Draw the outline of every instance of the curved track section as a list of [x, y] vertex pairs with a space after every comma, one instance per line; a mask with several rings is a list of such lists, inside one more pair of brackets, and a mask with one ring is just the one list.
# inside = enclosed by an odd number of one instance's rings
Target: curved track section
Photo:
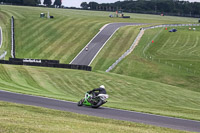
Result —
[[14, 93], [0, 90], [0, 100], [3, 101], [11, 102], [29, 105], [38, 106], [53, 109], [72, 112], [94, 116], [108, 118], [120, 120], [130, 121], [140, 123], [148, 124], [163, 127], [171, 128], [181, 130], [197, 132], [200, 132], [200, 121], [196, 121], [181, 119], [150, 114], [142, 113], [132, 111], [128, 111], [109, 108], [104, 108], [102, 107], [98, 109], [94, 109], [89, 107], [78, 107], [76, 103], [59, 100], [58, 100], [47, 98], [37, 96], [33, 96], [21, 94]]
[[[71, 62], [70, 64], [83, 65], [87, 65], [87, 66], [91, 64], [94, 59], [107, 42], [118, 29], [123, 26], [134, 25], [143, 25], [145, 24], [137, 23], [112, 23], [104, 26], [100, 31], [82, 50]], [[88, 50], [85, 49], [87, 48]]]

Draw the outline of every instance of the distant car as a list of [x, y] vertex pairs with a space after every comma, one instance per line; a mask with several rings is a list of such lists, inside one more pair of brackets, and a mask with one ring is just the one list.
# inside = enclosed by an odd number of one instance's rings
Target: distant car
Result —
[[169, 30], [169, 32], [176, 32], [177, 30], [173, 28], [174, 29]]

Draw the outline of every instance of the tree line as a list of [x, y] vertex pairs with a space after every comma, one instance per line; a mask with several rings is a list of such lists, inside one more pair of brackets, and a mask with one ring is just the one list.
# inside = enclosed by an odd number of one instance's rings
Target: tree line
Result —
[[[37, 6], [43, 3], [41, 3], [41, 0], [40, 0], [0, 0], [1, 4], [2, 2], [6, 4], [21, 5], [33, 6]], [[43, 4], [46, 6], [51, 6], [52, 4], [58, 6], [59, 7], [61, 7], [62, 3], [62, 0], [56, 0], [54, 1], [56, 2], [52, 3], [52, 0], [44, 0]]]
[[96, 2], [92, 2], [86, 3], [88, 2], [82, 2], [80, 6], [84, 9], [98, 10], [109, 11], [114, 11], [121, 10], [125, 12], [143, 13], [160, 14], [169, 14], [180, 16], [200, 16], [200, 3], [198, 2], [181, 1], [177, 0], [134, 0], [123, 0], [125, 1], [120, 1], [113, 3], [106, 3], [100, 4]]

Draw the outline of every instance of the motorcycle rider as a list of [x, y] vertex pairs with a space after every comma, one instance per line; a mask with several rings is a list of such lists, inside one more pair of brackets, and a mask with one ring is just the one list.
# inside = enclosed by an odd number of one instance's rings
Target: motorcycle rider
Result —
[[92, 94], [93, 98], [99, 95], [100, 94], [107, 94], [106, 90], [104, 85], [102, 85], [98, 88], [94, 89], [90, 91], [87, 92], [90, 94]]

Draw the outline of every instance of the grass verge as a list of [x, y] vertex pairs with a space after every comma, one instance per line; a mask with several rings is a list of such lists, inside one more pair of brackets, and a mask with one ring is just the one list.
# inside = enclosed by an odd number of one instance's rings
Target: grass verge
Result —
[[[175, 17], [166, 16], [164, 17], [157, 15], [127, 14], [131, 16], [131, 19], [113, 18], [109, 18], [110, 12], [91, 11], [79, 10], [58, 9], [50, 8], [31, 7], [13, 6], [0, 5], [0, 12], [1, 16], [7, 16], [2, 18], [2, 21], [9, 22], [12, 15], [15, 19], [15, 27], [16, 37], [15, 35], [16, 43], [16, 57], [21, 58], [29, 58], [50, 59], [59, 60], [63, 63], [69, 63], [79, 52], [93, 37], [99, 30], [104, 24], [116, 22], [123, 22], [144, 23], [148, 22], [149, 23], [197, 23], [198, 19], [191, 18]], [[50, 15], [52, 15], [56, 18], [52, 19], [43, 19], [39, 18], [40, 13], [45, 13], [50, 12]], [[7, 41], [10, 40], [10, 30], [9, 25], [3, 29], [6, 34], [5, 43], [11, 44]], [[8, 50], [11, 46], [7, 46]], [[10, 54], [8, 52], [8, 57], [10, 57]]]
[[83, 115], [67, 112], [43, 108], [38, 107], [28, 106], [17, 104], [2, 102], [0, 100], [0, 112], [1, 110], [0, 117], [0, 132], [7, 133], [23, 132], [36, 133], [41, 133], [41, 132], [45, 133], [49, 132], [60, 133], [68, 132], [69, 133], [89, 133], [98, 132], [121, 133], [121, 132], [128, 133], [133, 132], [136, 133], [153, 133], [157, 132], [170, 133], [180, 133], [184, 131], [179, 131], [171, 129], [158, 127], [147, 125], [115, 120], [101, 118]]
[[[199, 27], [196, 27], [196, 31], [189, 31], [188, 27], [178, 27], [178, 33], [169, 33], [168, 30], [160, 29], [147, 30], [143, 36], [139, 44], [132, 53], [119, 64], [112, 72], [120, 74], [125, 75], [151, 80], [180, 87], [200, 92], [200, 70], [198, 66], [200, 65], [199, 55], [200, 47], [199, 43], [200, 41], [199, 37], [200, 33], [199, 31]], [[154, 37], [154, 43], [151, 42]]]
[[83, 97], [85, 92], [92, 89], [97, 87], [102, 84], [106, 86], [108, 94], [110, 95], [109, 101], [106, 106], [110, 107], [143, 112], [177, 117], [191, 119], [200, 120], [200, 93], [181, 88], [160, 83], [136, 78], [132, 77], [109, 73], [101, 72], [87, 72], [83, 71], [62, 69], [46, 68], [38, 67], [20, 66], [4, 65], [0, 65], [0, 89], [5, 90], [27, 94], [36, 95], [66, 100], [75, 101], [79, 101]]

